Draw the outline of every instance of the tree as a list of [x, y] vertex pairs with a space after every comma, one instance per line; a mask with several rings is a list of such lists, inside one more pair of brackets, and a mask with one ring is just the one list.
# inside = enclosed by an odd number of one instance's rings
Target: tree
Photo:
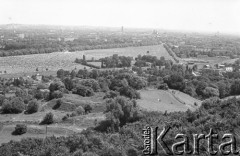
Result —
[[7, 100], [4, 101], [2, 108], [3, 113], [13, 113], [15, 114], [20, 113], [25, 109], [25, 105], [22, 99], [23, 98], [15, 97], [9, 101]]
[[67, 77], [67, 78], [64, 79], [63, 82], [67, 90], [68, 89], [70, 91], [73, 89], [74, 85], [72, 80], [71, 79]]
[[185, 87], [184, 78], [180, 75], [175, 73], [171, 75], [163, 81], [166, 83], [168, 83], [166, 84], [170, 87], [169, 88], [178, 90], [183, 91]]
[[199, 82], [196, 89], [196, 93], [200, 96], [204, 96], [204, 92], [203, 92], [206, 87], [207, 87], [207, 83], [200, 81]]
[[0, 94], [0, 106], [2, 106], [5, 99], [6, 99], [5, 96]]
[[98, 83], [95, 79], [84, 79], [82, 80], [81, 80], [77, 83], [79, 84], [87, 87], [92, 89], [92, 90], [96, 92], [100, 90], [100, 87]]
[[86, 112], [85, 107], [83, 108], [82, 106], [78, 106], [76, 109], [77, 116], [78, 115], [82, 115]]
[[12, 134], [15, 135], [21, 135], [27, 132], [27, 126], [24, 124], [17, 124], [15, 128], [15, 129]]
[[103, 98], [103, 99], [110, 98], [114, 98], [120, 95], [119, 92], [115, 91], [108, 91]]
[[135, 90], [132, 88], [128, 86], [124, 87], [124, 86], [120, 88], [119, 91], [120, 95], [128, 97], [131, 99], [140, 99], [140, 93], [139, 93]]
[[72, 70], [70, 74], [72, 79], [76, 77], [77, 74], [75, 70]]
[[34, 113], [38, 111], [39, 105], [37, 101], [38, 100], [31, 100], [28, 104], [26, 112], [29, 114], [30, 114]]
[[60, 78], [64, 78], [64, 76], [68, 74], [67, 72], [62, 69], [59, 69], [57, 72], [57, 77]]
[[54, 118], [52, 117], [54, 117], [53, 113], [50, 112], [46, 114], [40, 124], [52, 124], [54, 122]]
[[204, 97], [206, 98], [218, 96], [217, 97], [219, 96], [219, 92], [218, 89], [217, 89], [210, 87], [206, 87], [203, 92]]
[[227, 82], [221, 81], [217, 83], [218, 88], [219, 92], [219, 97], [222, 98], [226, 97], [230, 95], [230, 86], [229, 82]]
[[49, 97], [51, 99], [49, 100], [54, 99], [58, 99], [63, 97], [63, 93], [61, 91], [57, 90], [56, 91], [50, 92], [49, 96], [50, 95]]
[[86, 97], [93, 96], [94, 95], [94, 91], [92, 90], [93, 89], [82, 85], [77, 85], [77, 87], [72, 90], [72, 93], [75, 94], [81, 95], [81, 96], [85, 97], [88, 96]]
[[52, 83], [51, 83], [49, 87], [50, 92], [57, 91], [55, 90], [60, 90], [66, 87], [65, 86], [61, 81], [57, 81]]
[[234, 80], [231, 86], [231, 93], [230, 91], [231, 95], [240, 95], [240, 79], [235, 79], [237, 80]]

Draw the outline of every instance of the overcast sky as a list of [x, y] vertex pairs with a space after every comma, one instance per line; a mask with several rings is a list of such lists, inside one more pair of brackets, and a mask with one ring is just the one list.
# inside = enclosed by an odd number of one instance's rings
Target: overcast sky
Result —
[[240, 33], [240, 0], [0, 0], [0, 24], [18, 23], [19, 24], [40, 24], [63, 25], [78, 25], [101, 26], [111, 26], [118, 27], [122, 26], [127, 27], [152, 28], [199, 31], [203, 31], [235, 33]]

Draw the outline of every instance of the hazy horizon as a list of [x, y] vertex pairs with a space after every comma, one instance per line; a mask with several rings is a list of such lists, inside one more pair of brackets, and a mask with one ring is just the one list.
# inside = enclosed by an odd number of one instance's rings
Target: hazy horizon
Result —
[[150, 0], [81, 0], [40, 0], [0, 0], [1, 4], [0, 9], [0, 24], [7, 24], [14, 23], [18, 24], [49, 25], [78, 26], [114, 27], [120, 27], [122, 26], [132, 28], [151, 28], [167, 30], [178, 30], [194, 32], [215, 32], [236, 34], [240, 34], [240, 18], [237, 17], [240, 15], [240, 0]]

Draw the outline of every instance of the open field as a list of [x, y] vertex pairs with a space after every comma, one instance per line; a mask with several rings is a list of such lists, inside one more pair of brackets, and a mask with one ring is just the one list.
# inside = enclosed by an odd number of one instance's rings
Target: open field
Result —
[[[150, 89], [146, 90], [142, 90], [140, 91], [141, 97], [141, 99], [137, 101], [140, 107], [141, 107], [147, 110], [156, 111], [160, 111], [165, 112], [165, 111], [169, 112], [178, 111], [186, 111], [187, 109], [194, 110], [201, 104], [201, 101], [198, 100], [188, 95], [178, 91], [172, 90], [167, 91], [163, 90]], [[198, 106], [194, 106], [194, 102], [195, 102], [199, 105]]]
[[[75, 68], [83, 70], [84, 66], [73, 62], [77, 58], [82, 58], [83, 55], [85, 55], [87, 60], [93, 58], [97, 59], [113, 55], [114, 54], [136, 57], [140, 54], [143, 55], [147, 54], [147, 50], [150, 53], [148, 54], [159, 57], [163, 56], [167, 59], [172, 59], [172, 57], [170, 56], [162, 45], [155, 45], [153, 46], [130, 47], [122, 48], [106, 49], [86, 50], [88, 51], [71, 52], [57, 52], [45, 54], [37, 54], [17, 56], [1, 57], [0, 60], [0, 72], [6, 71], [8, 76], [11, 76], [11, 74], [17, 74], [17, 76], [21, 75], [21, 76], [33, 73], [36, 73], [36, 68], [38, 68], [39, 72], [53, 73], [59, 69], [71, 70]], [[47, 67], [48, 71], [45, 71]], [[4, 75], [6, 74], [2, 74], [2, 76]], [[90, 67], [85, 67], [88, 68]]]

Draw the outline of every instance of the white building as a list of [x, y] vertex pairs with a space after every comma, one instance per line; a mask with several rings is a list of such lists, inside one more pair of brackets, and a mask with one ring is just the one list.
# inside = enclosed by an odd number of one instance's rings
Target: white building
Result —
[[227, 72], [232, 72], [233, 71], [233, 67], [226, 67], [225, 70]]

